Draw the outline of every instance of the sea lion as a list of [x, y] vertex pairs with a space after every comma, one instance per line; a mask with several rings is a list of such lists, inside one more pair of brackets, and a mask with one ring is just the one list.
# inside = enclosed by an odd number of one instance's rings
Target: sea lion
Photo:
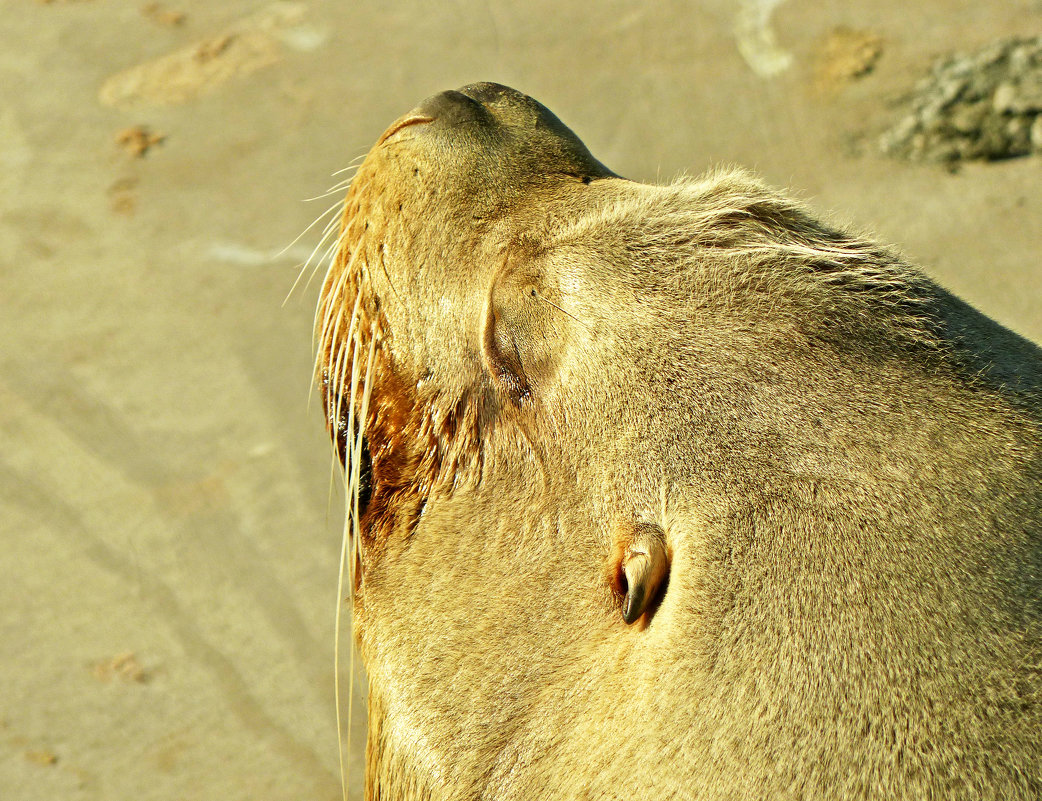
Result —
[[345, 200], [339, 244], [322, 290], [317, 320], [318, 370], [334, 442], [348, 466], [357, 549], [352, 623], [369, 680], [366, 797], [445, 799], [1038, 798], [1042, 790], [1042, 352], [975, 311], [878, 243], [823, 223], [793, 200], [734, 170], [659, 186], [627, 181], [606, 168], [547, 108], [513, 89], [483, 82], [433, 96], [389, 127], [360, 166]]

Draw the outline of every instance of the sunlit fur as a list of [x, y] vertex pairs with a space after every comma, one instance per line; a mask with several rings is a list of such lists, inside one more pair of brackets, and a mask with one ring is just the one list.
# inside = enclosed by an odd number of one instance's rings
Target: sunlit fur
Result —
[[[316, 322], [319, 378], [334, 441], [343, 430], [355, 488], [363, 431], [372, 457], [375, 488], [348, 558], [355, 635], [370, 681], [366, 797], [383, 799], [682, 798], [1037, 798], [1042, 792], [1042, 500], [1042, 359], [1037, 349], [948, 294], [886, 247], [823, 223], [794, 201], [736, 170], [654, 187], [615, 178], [546, 110], [510, 90], [480, 84], [464, 91], [483, 105], [458, 125], [422, 108], [431, 121], [390, 128], [351, 183]], [[626, 626], [606, 571], [620, 529], [641, 522], [662, 526], [672, 557], [667, 589], [651, 617]]]

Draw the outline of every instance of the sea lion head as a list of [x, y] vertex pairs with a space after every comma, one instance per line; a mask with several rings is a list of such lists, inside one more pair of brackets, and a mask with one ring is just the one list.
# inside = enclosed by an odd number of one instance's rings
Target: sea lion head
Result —
[[[370, 682], [367, 790], [374, 797], [538, 797], [687, 797], [695, 786], [747, 797], [828, 780], [835, 758], [833, 725], [857, 730], [860, 713], [888, 715], [906, 694], [927, 691], [894, 679], [892, 669], [929, 631], [891, 637], [910, 608], [934, 610], [899, 573], [956, 557], [965, 535], [886, 539], [909, 524], [910, 497], [925, 516], [944, 513], [917, 485], [951, 422], [985, 403], [952, 383], [939, 290], [887, 250], [816, 221], [797, 204], [735, 170], [656, 187], [625, 180], [603, 166], [547, 108], [515, 90], [483, 82], [433, 96], [387, 128], [358, 170], [345, 201], [339, 245], [322, 290], [317, 324], [319, 374], [331, 433], [351, 479], [356, 546], [352, 621]], [[955, 499], [971, 497], [961, 477], [946, 477]], [[983, 455], [960, 437], [961, 460]], [[983, 604], [992, 584], [963, 592]], [[893, 497], [879, 498], [881, 472]]]

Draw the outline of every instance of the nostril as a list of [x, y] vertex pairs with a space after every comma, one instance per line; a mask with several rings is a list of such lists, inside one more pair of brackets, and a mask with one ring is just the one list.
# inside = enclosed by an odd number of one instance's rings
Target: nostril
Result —
[[491, 117], [480, 102], [467, 95], [455, 90], [449, 90], [432, 96], [423, 101], [410, 115], [423, 116], [442, 123], [455, 124], [466, 122], [488, 121]]
[[403, 129], [410, 126], [424, 124], [432, 122], [433, 118], [424, 115], [412, 113], [403, 118], [387, 129], [377, 142], [378, 146]]

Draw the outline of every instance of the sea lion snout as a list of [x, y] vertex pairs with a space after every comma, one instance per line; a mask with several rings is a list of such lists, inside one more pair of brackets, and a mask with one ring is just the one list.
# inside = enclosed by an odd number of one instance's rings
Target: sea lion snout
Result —
[[437, 122], [449, 125], [469, 122], [489, 124], [516, 125], [530, 128], [534, 124], [573, 135], [549, 109], [525, 94], [504, 85], [488, 82], [480, 82], [463, 86], [456, 90], [447, 90], [428, 97], [409, 113], [408, 117], [428, 117]]
[[490, 124], [492, 117], [480, 101], [460, 91], [448, 90], [431, 96], [419, 104], [408, 116], [427, 117], [437, 125]]
[[[389, 127], [377, 143], [381, 146], [405, 128], [411, 128], [409, 140], [395, 139], [395, 145], [407, 143], [415, 158], [424, 163], [457, 174], [479, 164], [481, 177], [514, 183], [528, 183], [543, 176], [565, 175], [580, 178], [586, 183], [597, 178], [618, 177], [594, 157], [579, 138], [546, 107], [532, 98], [510, 87], [490, 82], [480, 82], [431, 95]], [[464, 163], [460, 163], [460, 153], [468, 153]], [[452, 146], [447, 150], [438, 145], [446, 143]]]
[[476, 83], [464, 86], [457, 90], [446, 90], [429, 96], [413, 109], [394, 122], [385, 132], [379, 141], [380, 145], [405, 128], [419, 124], [429, 125], [430, 130], [445, 130], [467, 125], [489, 128], [496, 126], [496, 119], [489, 109], [489, 105], [526, 107], [538, 113], [538, 109], [550, 113], [533, 100], [513, 89], [495, 83]]

